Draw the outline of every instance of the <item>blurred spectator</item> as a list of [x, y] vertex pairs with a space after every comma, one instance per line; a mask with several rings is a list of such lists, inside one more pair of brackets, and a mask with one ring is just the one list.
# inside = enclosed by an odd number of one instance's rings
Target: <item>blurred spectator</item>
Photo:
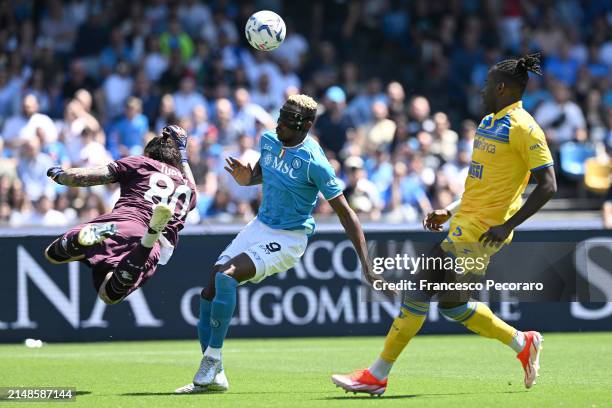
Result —
[[93, 167], [106, 165], [112, 161], [112, 158], [104, 146], [95, 140], [95, 132], [89, 128], [84, 128], [81, 134], [81, 141], [80, 145], [82, 146], [80, 150], [78, 160], [75, 164], [76, 167]]
[[58, 211], [53, 208], [54, 202], [46, 196], [41, 196], [34, 204], [34, 212], [30, 213], [29, 217], [23, 220], [23, 224], [30, 225], [55, 226], [64, 226], [68, 224], [68, 221], [66, 217], [62, 212]]
[[[231, 200], [238, 203], [243, 202], [249, 203], [253, 201], [257, 198], [259, 191], [259, 187], [255, 186], [244, 187], [237, 184], [231, 175], [221, 168], [216, 170], [219, 175], [219, 181], [227, 187], [227, 191]], [[237, 149], [228, 151], [226, 155], [240, 160], [243, 164], [250, 164], [253, 168], [259, 160], [260, 154], [258, 151], [253, 149], [254, 142], [254, 138], [242, 132], [238, 139]], [[222, 167], [226, 163], [220, 163]]]
[[410, 102], [409, 109], [409, 122], [407, 128], [410, 135], [414, 136], [421, 131], [432, 132], [435, 128], [435, 124], [430, 116], [430, 105], [428, 100], [422, 96], [414, 96]]
[[154, 123], [160, 102], [160, 96], [156, 89], [152, 86], [150, 81], [144, 72], [145, 71], [140, 71], [136, 76], [134, 82], [132, 96], [137, 97], [142, 103], [142, 113], [146, 116], [149, 123]]
[[155, 36], [150, 36], [147, 41], [147, 53], [144, 59], [144, 70], [149, 80], [154, 81], [158, 81], [168, 66], [168, 58], [162, 54], [159, 38]]
[[106, 112], [105, 110], [107, 120], [111, 120], [120, 114], [126, 100], [131, 93], [133, 80], [129, 75], [130, 68], [127, 62], [122, 61], [117, 64], [115, 72], [107, 77], [102, 86]]
[[164, 94], [161, 99], [158, 117], [155, 123], [155, 133], [160, 133], [164, 127], [170, 124], [176, 124], [178, 121], [175, 111], [174, 97], [170, 94]]
[[20, 76], [12, 76], [5, 67], [0, 66], [0, 120], [9, 116], [14, 113], [13, 101], [17, 100], [22, 84], [22, 80]]
[[63, 5], [60, 0], [52, 0], [48, 2], [48, 14], [40, 21], [41, 34], [51, 41], [53, 45], [53, 49], [56, 54], [62, 57], [67, 57], [72, 50], [73, 42], [75, 38], [77, 24], [76, 26], [70, 16], [65, 13]]
[[102, 50], [100, 57], [101, 68], [110, 71], [120, 62], [127, 63], [132, 63], [134, 60], [134, 55], [132, 49], [126, 40], [124, 35], [120, 27], [115, 27], [111, 32], [109, 45]]
[[[16, 166], [17, 162], [15, 158], [9, 158], [6, 153], [4, 149], [4, 141], [0, 136], [0, 180], [7, 182], [12, 179], [16, 179]], [[2, 184], [0, 181], [0, 188]]]
[[577, 104], [570, 100], [570, 91], [563, 83], [555, 83], [552, 93], [555, 100], [544, 102], [535, 114], [535, 119], [545, 131], [548, 142], [554, 147], [558, 146], [560, 143], [576, 139], [578, 132], [585, 130], [585, 119], [581, 110]]
[[271, 52], [277, 59], [287, 61], [290, 67], [290, 69], [295, 70], [299, 69], [302, 64], [302, 60], [309, 47], [307, 40], [300, 34], [294, 31], [294, 26], [291, 21], [286, 21], [287, 30], [285, 39], [282, 46]]
[[315, 123], [316, 131], [320, 138], [321, 145], [326, 149], [330, 150], [337, 156], [346, 141], [348, 132], [354, 130], [354, 126], [351, 118], [345, 110], [346, 106], [346, 97], [344, 91], [339, 87], [335, 86], [327, 89], [325, 96], [325, 110]]
[[108, 148], [113, 158], [117, 159], [125, 156], [142, 154], [143, 150], [143, 139], [148, 130], [148, 120], [142, 113], [142, 104], [141, 100], [135, 97], [129, 97], [125, 105], [124, 115], [113, 124], [109, 133], [108, 144]]
[[275, 123], [271, 115], [259, 105], [250, 101], [250, 93], [244, 88], [239, 88], [235, 91], [234, 96], [236, 107], [235, 121], [244, 133], [252, 137], [256, 136], [256, 122], [264, 123], [266, 128], [275, 128]]
[[578, 71], [580, 65], [578, 61], [571, 56], [569, 44], [568, 45], [565, 41], [561, 46], [558, 55], [552, 55], [547, 61], [544, 67], [544, 74], [563, 82], [567, 86], [572, 86], [575, 84]]
[[41, 152], [40, 142], [38, 138], [33, 138], [25, 141], [21, 147], [20, 152], [19, 161], [17, 165], [17, 172], [20, 179], [24, 184], [24, 188], [27, 195], [30, 199], [36, 201], [42, 196], [46, 196], [52, 199], [55, 197], [55, 184], [46, 176], [47, 169], [54, 165], [53, 160], [47, 155]]
[[372, 111], [373, 121], [359, 129], [360, 139], [360, 144], [364, 145], [367, 153], [372, 153], [380, 150], [389, 151], [392, 142], [396, 131], [396, 123], [388, 118], [388, 110], [386, 104], [381, 101], [373, 103], [371, 109]]
[[215, 125], [218, 131], [218, 142], [223, 146], [228, 146], [236, 143], [240, 133], [243, 131], [234, 119], [234, 114], [231, 102], [227, 99], [224, 98], [217, 100], [215, 107], [216, 118]]
[[364, 168], [364, 162], [362, 158], [357, 156], [352, 156], [345, 159], [344, 166], [347, 177], [346, 186], [344, 190], [344, 194], [350, 206], [358, 214], [368, 214], [373, 219], [378, 219], [383, 206], [379, 191], [374, 183], [368, 180], [366, 172]]
[[[380, 78], [373, 78], [368, 81], [364, 92], [355, 96], [348, 105], [347, 111], [351, 116], [356, 126], [364, 125], [372, 119], [372, 105], [378, 101], [385, 101], [385, 96], [382, 92], [382, 84]], [[388, 107], [386, 111], [390, 111]]]
[[197, 0], [187, 0], [182, 2], [181, 2], [178, 8], [178, 16], [182, 25], [190, 36], [194, 38], [198, 37], [200, 29], [212, 23], [212, 15], [209, 7], [205, 4], [203, 4]]
[[46, 115], [38, 113], [39, 105], [36, 96], [29, 94], [22, 98], [22, 113], [11, 117], [4, 123], [4, 127], [2, 133], [4, 139], [7, 146], [12, 148], [17, 146], [25, 141], [34, 139], [39, 128], [43, 130], [48, 140], [52, 141], [57, 139], [57, 130], [52, 120]]
[[262, 74], [259, 78], [251, 94], [252, 101], [263, 108], [268, 112], [272, 112], [274, 109], [279, 107], [283, 103], [282, 98], [282, 93], [278, 93], [275, 87], [272, 86], [270, 77], [266, 74]]
[[174, 102], [175, 114], [180, 118], [191, 115], [194, 107], [199, 105], [206, 106], [208, 103], [200, 93], [195, 90], [195, 81], [192, 77], [188, 77], [181, 78], [179, 91], [173, 94]]
[[173, 18], [168, 24], [168, 30], [163, 33], [160, 37], [160, 47], [162, 52], [165, 56], [169, 56], [172, 50], [179, 50], [183, 62], [187, 62], [191, 57], [194, 51], [194, 45], [192, 40], [188, 34], [182, 30], [181, 24], [177, 18]]
[[62, 89], [62, 93], [65, 98], [72, 98], [78, 89], [85, 89], [91, 92], [95, 87], [95, 82], [87, 73], [83, 62], [77, 59], [72, 61], [70, 65], [70, 70], [68, 74], [68, 78], [64, 84]]

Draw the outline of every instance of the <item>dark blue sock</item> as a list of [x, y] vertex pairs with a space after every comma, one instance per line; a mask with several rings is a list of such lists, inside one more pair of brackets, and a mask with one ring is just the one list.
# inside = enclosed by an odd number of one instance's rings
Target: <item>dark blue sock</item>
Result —
[[226, 335], [235, 309], [236, 301], [236, 290], [238, 283], [235, 279], [222, 273], [217, 273], [215, 280], [216, 293], [211, 306], [211, 332], [209, 346], [215, 348], [221, 348]]
[[199, 320], [197, 324], [198, 335], [201, 346], [202, 352], [204, 352], [208, 345], [210, 339], [211, 331], [210, 319], [211, 317], [211, 302], [205, 299], [200, 298], [200, 303]]

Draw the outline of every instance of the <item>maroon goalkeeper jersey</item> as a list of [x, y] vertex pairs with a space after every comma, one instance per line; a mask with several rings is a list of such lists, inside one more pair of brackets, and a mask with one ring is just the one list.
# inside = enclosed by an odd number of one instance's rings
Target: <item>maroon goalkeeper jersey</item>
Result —
[[109, 215], [119, 220], [129, 220], [147, 226], [152, 214], [153, 207], [159, 203], [167, 204], [173, 211], [174, 215], [162, 233], [174, 247], [177, 243], [179, 231], [184, 227], [184, 222], [187, 215], [196, 205], [196, 193], [195, 186], [184, 176], [180, 170], [172, 166], [144, 156], [131, 156], [110, 163], [108, 166], [111, 172], [115, 174], [120, 186], [120, 198]]

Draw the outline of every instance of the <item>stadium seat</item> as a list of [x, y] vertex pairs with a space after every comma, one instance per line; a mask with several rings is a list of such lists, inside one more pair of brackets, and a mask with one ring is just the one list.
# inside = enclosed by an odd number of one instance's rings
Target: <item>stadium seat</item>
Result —
[[585, 173], [585, 161], [595, 155], [595, 151], [592, 146], [580, 143], [572, 142], [566, 142], [560, 148], [560, 164], [562, 172], [568, 177], [575, 180], [582, 180]]
[[612, 163], [608, 162], [603, 162], [593, 157], [586, 160], [584, 165], [585, 169], [584, 180], [585, 185], [588, 190], [595, 193], [602, 194], [606, 193], [610, 187], [611, 184], [610, 177], [612, 173]]

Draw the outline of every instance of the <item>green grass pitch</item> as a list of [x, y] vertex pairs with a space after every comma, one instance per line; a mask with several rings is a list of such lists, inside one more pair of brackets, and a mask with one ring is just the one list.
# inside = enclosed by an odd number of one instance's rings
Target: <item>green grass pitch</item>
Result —
[[[0, 345], [0, 386], [75, 386], [78, 393], [76, 403], [35, 403], [33, 407], [207, 407], [264, 406], [293, 407], [312, 406], [348, 407], [372, 406], [387, 407], [564, 407], [612, 407], [612, 333], [589, 334], [545, 334], [541, 376], [532, 390], [525, 390], [522, 383], [523, 374], [519, 363], [509, 349], [493, 340], [483, 339], [473, 335], [443, 336], [420, 336], [412, 341], [394, 368], [386, 394], [380, 398], [345, 393], [331, 384], [330, 375], [366, 366], [377, 356], [384, 338], [333, 338], [250, 340], [227, 340], [224, 351], [224, 363], [230, 383], [230, 391], [224, 394], [172, 395], [174, 389], [189, 382], [200, 360], [199, 345], [196, 341], [117, 342], [80, 344], [51, 344], [39, 349], [28, 349], [22, 345]], [[0, 402], [0, 408], [7, 406], [23, 407], [30, 404]]]

